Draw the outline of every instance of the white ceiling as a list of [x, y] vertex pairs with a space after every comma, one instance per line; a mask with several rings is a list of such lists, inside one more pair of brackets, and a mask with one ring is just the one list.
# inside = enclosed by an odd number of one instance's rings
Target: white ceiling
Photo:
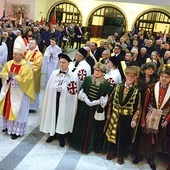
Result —
[[110, 2], [108, 1], [115, 2], [120, 2], [133, 3], [146, 4], [157, 5], [166, 6], [170, 6], [170, 0], [95, 0], [98, 1], [105, 1]]

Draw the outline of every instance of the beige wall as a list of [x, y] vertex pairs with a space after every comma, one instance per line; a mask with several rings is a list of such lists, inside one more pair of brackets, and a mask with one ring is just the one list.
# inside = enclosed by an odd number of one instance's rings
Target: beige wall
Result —
[[[35, 0], [35, 8], [36, 10], [34, 12], [34, 20], [40, 20], [41, 17], [46, 18], [47, 14], [47, 11], [51, 8], [47, 5], [49, 4], [49, 0], [48, 1], [46, 0]], [[50, 6], [51, 6], [54, 4], [50, 2]]]
[[[43, 11], [43, 17], [46, 17], [46, 15], [51, 7], [52, 6], [57, 3], [62, 2], [71, 2], [76, 5], [79, 9], [83, 17], [83, 21], [82, 22], [83, 26], [87, 26], [88, 20], [88, 19], [93, 11], [94, 12], [98, 7], [99, 6], [103, 7], [101, 6], [109, 5], [117, 8], [124, 14], [127, 21], [127, 29], [130, 30], [132, 29], [134, 22], [139, 15], [150, 9], [160, 9], [165, 11], [168, 12], [170, 8], [170, 4], [169, 6], [151, 5], [145, 5], [139, 4], [125, 3], [115, 2], [109, 1], [111, 2], [104, 0], [106, 1], [101, 1], [83, 0], [78, 0], [62, 1], [50, 0], [52, 1], [43, 0], [44, 4], [46, 3], [46, 6], [45, 8], [45, 4], [42, 8], [42, 1], [40, 0], [36, 0], [36, 6], [39, 7], [35, 9], [38, 9], [35, 11], [36, 15], [35, 14], [35, 19], [39, 19], [39, 15], [41, 10]], [[145, 0], [146, 2], [148, 1], [146, 0]], [[161, 0], [160, 4], [162, 2]], [[45, 2], [49, 2], [47, 3]]]

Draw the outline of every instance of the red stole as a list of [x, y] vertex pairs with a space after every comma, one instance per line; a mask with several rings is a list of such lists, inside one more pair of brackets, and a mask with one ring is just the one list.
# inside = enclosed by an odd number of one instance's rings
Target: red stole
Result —
[[11, 67], [10, 71], [15, 74], [18, 75], [19, 71], [20, 71], [21, 65], [17, 65], [13, 63]]
[[[3, 113], [3, 115], [5, 119], [9, 120], [11, 108], [11, 104], [10, 93], [10, 86], [6, 95], [4, 106]], [[10, 69], [11, 72], [17, 75], [18, 75], [19, 71], [20, 71], [21, 65], [17, 65], [13, 63]]]
[[[35, 55], [37, 54], [38, 50], [35, 50], [30, 59], [30, 62], [33, 62], [34, 60]], [[29, 50], [28, 49], [24, 52], [24, 56], [26, 56], [26, 55]]]
[[28, 48], [24, 53], [24, 59], [28, 51]]

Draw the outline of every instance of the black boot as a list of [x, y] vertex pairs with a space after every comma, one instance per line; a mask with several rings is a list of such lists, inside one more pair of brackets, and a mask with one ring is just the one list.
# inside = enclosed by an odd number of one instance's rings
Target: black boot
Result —
[[111, 160], [115, 158], [116, 157], [116, 153], [114, 152], [110, 152], [106, 157], [107, 160]]
[[2, 132], [7, 132], [7, 128], [5, 129], [3, 129]]
[[61, 135], [60, 133], [59, 137], [59, 141], [60, 147], [64, 147], [65, 145], [65, 135]]
[[156, 170], [156, 166], [154, 162], [154, 159], [153, 158], [149, 158], [148, 161], [148, 165], [149, 163], [150, 167], [152, 170]]
[[118, 157], [117, 163], [121, 165], [124, 164], [124, 158], [122, 157]]
[[19, 136], [20, 138], [20, 135], [12, 134], [12, 135], [11, 139], [14, 140], [18, 138]]
[[134, 164], [137, 164], [143, 160], [143, 156], [141, 155], [137, 155], [135, 159], [133, 161]]
[[52, 142], [53, 140], [57, 138], [56, 135], [57, 134], [54, 135], [49, 137], [46, 141], [48, 143]]

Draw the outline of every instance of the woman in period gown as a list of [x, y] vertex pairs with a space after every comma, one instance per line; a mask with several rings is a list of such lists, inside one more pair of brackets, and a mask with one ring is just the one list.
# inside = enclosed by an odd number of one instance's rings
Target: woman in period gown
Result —
[[86, 78], [83, 83], [78, 96], [79, 100], [77, 113], [75, 121], [71, 143], [71, 146], [78, 150], [79, 150], [84, 153], [88, 153], [92, 151], [99, 152], [101, 153], [104, 140], [104, 135], [103, 131], [105, 122], [105, 120], [96, 120], [94, 117], [96, 110], [101, 114], [104, 110], [107, 103], [108, 97], [110, 93], [111, 89], [111, 87], [109, 83], [104, 77], [104, 73], [106, 70], [106, 66], [99, 62], [95, 64], [94, 69], [94, 73], [93, 75]]

